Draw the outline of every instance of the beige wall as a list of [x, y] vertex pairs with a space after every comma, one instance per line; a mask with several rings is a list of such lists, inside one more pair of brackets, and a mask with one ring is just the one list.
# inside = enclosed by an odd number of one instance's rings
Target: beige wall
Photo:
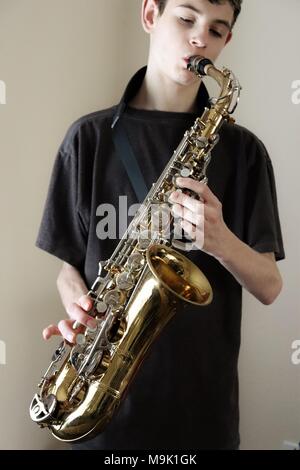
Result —
[[[0, 80], [6, 83], [6, 104], [0, 104], [1, 212], [1, 294], [0, 333], [1, 349], [6, 346], [6, 365], [0, 365], [1, 388], [0, 397], [0, 449], [52, 449], [60, 447], [59, 443], [31, 422], [28, 416], [28, 406], [40, 374], [48, 363], [56, 342], [43, 343], [40, 330], [48, 323], [59, 319], [64, 314], [56, 292], [55, 278], [61, 262], [33, 247], [41, 216], [54, 157], [58, 146], [71, 122], [81, 115], [113, 104], [118, 99], [128, 78], [147, 59], [147, 41], [139, 24], [139, 0], [0, 0]], [[292, 82], [300, 79], [297, 45], [299, 41], [297, 20], [300, 16], [299, 0], [244, 0], [244, 11], [236, 29], [237, 40], [228, 47], [219, 63], [228, 65], [238, 75], [244, 88], [237, 114], [239, 122], [251, 128], [267, 145], [274, 164], [287, 259], [280, 264], [285, 286], [282, 294], [274, 305], [265, 308], [246, 293], [244, 300], [243, 344], [240, 363], [241, 385], [241, 431], [243, 448], [279, 449], [283, 440], [300, 441], [300, 366], [291, 364], [292, 342], [300, 337], [299, 302], [300, 256], [298, 243], [299, 229], [298, 190], [299, 159], [299, 128], [300, 106], [292, 103]]]
[[299, 132], [300, 106], [292, 103], [292, 83], [296, 80], [300, 80], [299, 51], [300, 36], [298, 22], [300, 15], [300, 2], [296, 0], [289, 0], [285, 2], [278, 0], [244, 0], [245, 8], [236, 29], [237, 40], [229, 47], [222, 58], [223, 62], [230, 64], [238, 75], [243, 86], [242, 96], [237, 112], [237, 117], [242, 124], [249, 127], [263, 140], [270, 153], [276, 175], [280, 214], [286, 252], [286, 260], [279, 263], [284, 282], [284, 290], [273, 306], [264, 307], [246, 292], [244, 296], [244, 309], [240, 366], [241, 402], [241, 425], [242, 447], [249, 449], [280, 449], [283, 440], [300, 441], [300, 365], [296, 366], [291, 363], [291, 344], [296, 339], [300, 339], [300, 303], [298, 294], [300, 277], [300, 253], [298, 240], [300, 231], [300, 213], [297, 206], [300, 137]]

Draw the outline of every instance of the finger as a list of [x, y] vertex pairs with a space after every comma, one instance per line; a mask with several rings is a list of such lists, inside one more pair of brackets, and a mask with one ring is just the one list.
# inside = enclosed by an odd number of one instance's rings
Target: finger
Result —
[[181, 225], [186, 234], [188, 234], [191, 239], [194, 240], [195, 240], [196, 236], [196, 227], [191, 223], [187, 221], [183, 220], [181, 221]]
[[93, 306], [93, 300], [86, 294], [80, 297], [77, 303], [79, 304], [81, 308], [87, 312], [91, 310]]
[[206, 184], [202, 183], [191, 178], [186, 178], [178, 177], [176, 180], [176, 185], [180, 187], [181, 188], [185, 188], [190, 189], [198, 194], [204, 201], [205, 202], [210, 202], [213, 204], [219, 201], [218, 200], [217, 198]]
[[63, 319], [65, 320], [61, 320], [58, 324], [58, 328], [61, 335], [67, 340], [71, 343], [75, 343], [77, 334], [82, 331], [82, 328], [74, 329], [73, 327], [74, 321], [70, 319]]
[[87, 327], [94, 328], [97, 326], [97, 321], [95, 320], [82, 309], [77, 303], [73, 302], [66, 309], [68, 314], [71, 319]]
[[204, 230], [204, 215], [200, 214], [198, 214], [178, 204], [175, 204], [172, 208], [172, 213], [173, 213], [175, 217], [179, 217], [191, 223], [196, 226], [202, 230]]
[[195, 199], [179, 191], [174, 191], [171, 195], [169, 199], [172, 204], [180, 204], [183, 206], [187, 209], [195, 213], [199, 214], [204, 215], [204, 210], [205, 206], [203, 202]]
[[191, 223], [187, 221], [183, 220], [182, 219], [181, 224], [181, 225], [184, 231], [193, 241], [194, 245], [198, 246], [197, 247], [197, 248], [202, 249], [204, 246], [204, 230], [199, 230]]
[[55, 325], [50, 325], [44, 329], [42, 333], [44, 341], [49, 339], [54, 335], [61, 335], [61, 334], [57, 326]]

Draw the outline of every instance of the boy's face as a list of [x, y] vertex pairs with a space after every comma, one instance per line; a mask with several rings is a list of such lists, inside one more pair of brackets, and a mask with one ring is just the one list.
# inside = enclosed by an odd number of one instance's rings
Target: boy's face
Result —
[[165, 74], [177, 82], [186, 85], [195, 82], [196, 78], [192, 73], [186, 70], [188, 58], [194, 55], [200, 55], [215, 61], [224, 47], [231, 38], [230, 28], [233, 21], [234, 14], [233, 9], [229, 2], [222, 4], [212, 4], [207, 0], [168, 0], [164, 11], [160, 17], [156, 0], [144, 0], [143, 9], [143, 24], [145, 29], [151, 36], [150, 52], [152, 61], [161, 73]]

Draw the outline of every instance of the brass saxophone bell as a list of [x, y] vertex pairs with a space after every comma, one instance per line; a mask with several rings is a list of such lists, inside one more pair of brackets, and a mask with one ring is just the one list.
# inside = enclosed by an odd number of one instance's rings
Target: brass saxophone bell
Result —
[[152, 245], [147, 252], [147, 260], [152, 272], [166, 287], [172, 291], [174, 295], [183, 301], [202, 306], [210, 304], [213, 298], [213, 290], [208, 280], [199, 268], [187, 258], [170, 247], [163, 245]]

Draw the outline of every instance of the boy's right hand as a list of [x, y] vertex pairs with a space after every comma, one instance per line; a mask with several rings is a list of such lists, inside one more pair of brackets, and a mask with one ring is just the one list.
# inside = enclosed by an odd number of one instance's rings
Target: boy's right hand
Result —
[[66, 310], [68, 315], [69, 315], [69, 319], [66, 319], [59, 321], [58, 325], [50, 325], [43, 330], [43, 338], [46, 340], [50, 339], [52, 335], [60, 335], [64, 338], [69, 342], [74, 344], [76, 340], [76, 335], [82, 331], [82, 327], [76, 328], [78, 329], [73, 329], [73, 323], [78, 322], [85, 327], [95, 328], [97, 324], [96, 320], [94, 319], [88, 314], [86, 312], [90, 311], [93, 305], [92, 299], [87, 295], [82, 295], [77, 302], [74, 302], [69, 305]]

